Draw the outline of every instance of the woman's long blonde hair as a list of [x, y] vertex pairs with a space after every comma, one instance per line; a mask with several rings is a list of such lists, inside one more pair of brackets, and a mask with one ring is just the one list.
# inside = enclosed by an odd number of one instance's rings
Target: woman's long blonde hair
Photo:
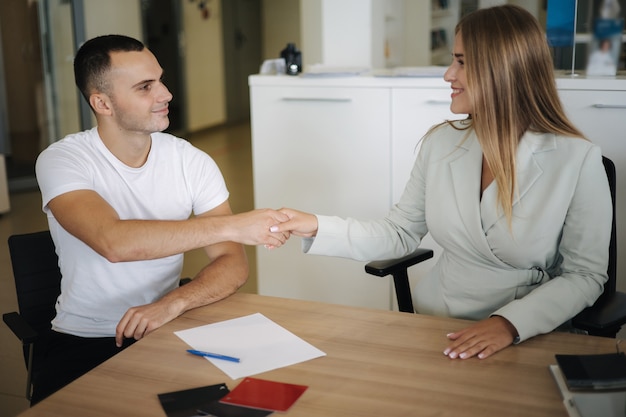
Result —
[[582, 133], [570, 122], [564, 112], [557, 92], [552, 59], [545, 35], [537, 21], [528, 11], [513, 5], [505, 5], [478, 10], [463, 17], [457, 25], [455, 32], [461, 36], [464, 47], [464, 64], [467, 77], [467, 86], [473, 111], [471, 126], [475, 132], [498, 188], [498, 200], [510, 225], [512, 220], [512, 206], [516, 190], [516, 153], [520, 139], [526, 131], [560, 134], [566, 136], [583, 137]]

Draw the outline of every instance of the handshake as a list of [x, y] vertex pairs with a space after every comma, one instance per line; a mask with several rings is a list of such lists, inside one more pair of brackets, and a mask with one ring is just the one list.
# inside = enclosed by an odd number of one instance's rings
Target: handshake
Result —
[[282, 208], [278, 210], [270, 209], [259, 209], [233, 216], [234, 221], [231, 224], [234, 236], [233, 241], [239, 242], [249, 245], [264, 245], [267, 249], [272, 249], [280, 247], [288, 240], [291, 235], [302, 237], [312, 237], [316, 235], [318, 227], [317, 217], [313, 214], [303, 212], [287, 208]]

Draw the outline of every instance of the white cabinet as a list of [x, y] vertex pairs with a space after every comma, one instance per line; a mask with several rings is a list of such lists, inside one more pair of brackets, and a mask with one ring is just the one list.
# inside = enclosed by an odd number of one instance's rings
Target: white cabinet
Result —
[[[390, 206], [398, 200], [409, 177], [421, 138], [431, 126], [446, 119], [464, 117], [450, 113], [450, 86], [439, 78], [390, 78], [362, 77], [321, 79], [280, 76], [251, 76], [251, 98], [255, 207], [290, 207], [316, 213], [363, 218], [378, 218], [386, 214]], [[285, 247], [270, 251], [261, 247], [257, 249], [259, 293], [263, 294], [390, 309], [393, 305], [391, 280], [367, 275], [363, 270], [363, 263], [342, 259], [301, 254], [300, 238], [292, 238]], [[623, 212], [626, 202], [626, 144], [623, 126], [626, 120], [626, 79], [557, 78], [557, 85], [567, 113], [588, 138], [602, 147], [604, 153], [617, 164], [617, 213]], [[618, 248], [626, 249], [626, 229], [618, 216]], [[411, 269], [411, 278], [416, 279], [433, 265], [434, 259]], [[438, 257], [440, 249], [427, 235], [423, 246], [433, 248]], [[618, 260], [617, 269], [626, 274], [626, 257]], [[617, 286], [626, 291], [626, 281]]]
[[[389, 123], [390, 93], [389, 89], [373, 88], [327, 87], [303, 82], [296, 85], [254, 85], [254, 76], [251, 81], [254, 195], [256, 207], [290, 207], [316, 213], [346, 216], [379, 217], [388, 211], [390, 196], [390, 152]], [[364, 263], [330, 257], [309, 256], [302, 253], [300, 238], [292, 238], [284, 247], [270, 251], [262, 247], [257, 248], [258, 285], [261, 294], [388, 309], [391, 290], [388, 280], [367, 275], [364, 271]], [[280, 77], [269, 77], [279, 82], [295, 81]], [[257, 82], [268, 82], [268, 78], [258, 77]]]

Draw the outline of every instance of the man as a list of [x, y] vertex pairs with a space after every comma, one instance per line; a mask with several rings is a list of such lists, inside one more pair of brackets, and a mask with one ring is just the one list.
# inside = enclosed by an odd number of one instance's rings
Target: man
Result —
[[[248, 266], [242, 244], [280, 246], [287, 238], [281, 233], [271, 233], [268, 227], [287, 218], [284, 214], [268, 209], [233, 215], [228, 202], [228, 193], [221, 173], [211, 158], [182, 139], [161, 132], [168, 127], [168, 105], [173, 97], [162, 82], [163, 71], [154, 55], [137, 40], [122, 35], [106, 35], [89, 40], [78, 50], [74, 63], [76, 84], [94, 112], [97, 122], [96, 128], [68, 136], [44, 150], [37, 160], [36, 173], [63, 277], [51, 332], [44, 347], [42, 372], [34, 376], [33, 404], [37, 402], [116, 353], [121, 349], [190, 309], [220, 300], [236, 291], [247, 280]], [[210, 261], [188, 285], [178, 287], [184, 252], [204, 247]]]

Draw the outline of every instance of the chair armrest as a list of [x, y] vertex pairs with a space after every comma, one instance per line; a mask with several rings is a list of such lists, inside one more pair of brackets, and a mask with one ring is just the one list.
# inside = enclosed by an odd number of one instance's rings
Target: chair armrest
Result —
[[411, 254], [401, 258], [388, 260], [374, 261], [368, 263], [365, 267], [366, 272], [370, 274], [382, 277], [391, 274], [399, 270], [405, 270], [414, 265], [429, 259], [433, 257], [433, 251], [430, 249], [418, 249]]
[[12, 312], [3, 314], [3, 320], [14, 334], [21, 340], [23, 344], [29, 344], [34, 342], [38, 338], [38, 333], [16, 312]]
[[604, 335], [605, 333], [613, 336], [626, 321], [626, 293], [617, 292], [603, 302], [599, 303], [587, 308], [581, 312], [572, 319], [572, 324], [577, 328], [585, 330], [594, 335]]
[[433, 251], [429, 249], [418, 249], [410, 255], [401, 258], [389, 260], [373, 261], [366, 264], [365, 269], [367, 273], [381, 277], [391, 274], [393, 278], [397, 301], [399, 310], [402, 312], [414, 313], [415, 311], [412, 303], [412, 299], [407, 269], [411, 266], [429, 259], [433, 257]]

